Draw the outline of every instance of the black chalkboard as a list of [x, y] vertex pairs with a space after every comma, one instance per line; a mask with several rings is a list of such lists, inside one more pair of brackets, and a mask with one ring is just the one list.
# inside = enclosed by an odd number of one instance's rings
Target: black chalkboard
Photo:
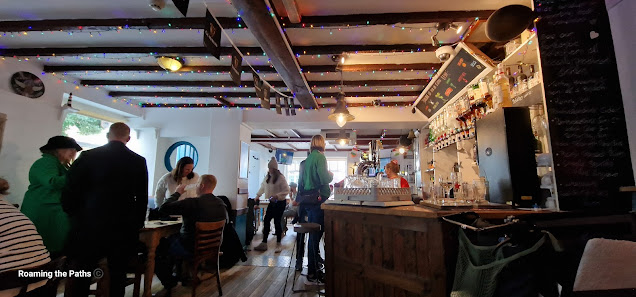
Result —
[[429, 118], [439, 110], [451, 99], [469, 83], [483, 71], [488, 68], [462, 47], [459, 52], [455, 55], [446, 68], [439, 73], [434, 80], [429, 83], [430, 85], [425, 92], [425, 94], [416, 106], [421, 112]]
[[634, 184], [622, 99], [609, 21], [604, 0], [535, 0], [535, 6], [540, 18], [537, 27], [553, 157], [559, 203], [561, 210], [626, 210], [631, 209], [631, 201], [620, 196], [618, 192], [619, 187]]

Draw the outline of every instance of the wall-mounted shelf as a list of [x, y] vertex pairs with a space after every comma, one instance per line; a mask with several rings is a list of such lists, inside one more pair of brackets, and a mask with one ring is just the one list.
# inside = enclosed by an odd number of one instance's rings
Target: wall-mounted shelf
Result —
[[504, 66], [509, 66], [521, 64], [534, 64], [538, 63], [538, 46], [536, 34], [533, 34], [528, 40], [523, 43], [513, 52], [502, 61]]

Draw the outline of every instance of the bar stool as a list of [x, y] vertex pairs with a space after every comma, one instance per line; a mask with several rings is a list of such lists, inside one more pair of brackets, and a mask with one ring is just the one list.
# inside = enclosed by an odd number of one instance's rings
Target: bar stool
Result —
[[[308, 234], [312, 232], [317, 232], [321, 230], [320, 224], [314, 223], [298, 223], [294, 225], [294, 230], [297, 234], [298, 238], [300, 238], [300, 236], [305, 237], [300, 241], [295, 242], [293, 252], [296, 251], [296, 257], [300, 256], [296, 247], [296, 244], [299, 243], [301, 248], [299, 249], [304, 249], [304, 247], [308, 246]], [[301, 267], [300, 271], [295, 270], [294, 282], [292, 286], [292, 293], [310, 292], [314, 292], [320, 295], [324, 295], [324, 294], [318, 285], [315, 290], [310, 290], [304, 289], [300, 290], [296, 289], [295, 285], [299, 278], [302, 274], [302, 259], [301, 262]], [[291, 261], [295, 261], [293, 255], [292, 255], [290, 263], [291, 268]], [[318, 258], [316, 254], [316, 259]], [[304, 250], [303, 254], [304, 256]]]

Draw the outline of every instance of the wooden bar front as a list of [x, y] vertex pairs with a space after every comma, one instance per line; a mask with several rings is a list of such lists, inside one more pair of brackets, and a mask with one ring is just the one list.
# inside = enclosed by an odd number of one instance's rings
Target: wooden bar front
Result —
[[[449, 280], [448, 271], [453, 271], [456, 255], [456, 246], [451, 242], [456, 239], [445, 236], [452, 227], [448, 224], [443, 224], [439, 217], [460, 211], [441, 211], [415, 206], [409, 206], [389, 208], [377, 208], [323, 204], [325, 215], [326, 291], [327, 296], [346, 296], [350, 297], [383, 296], [448, 296], [453, 279]], [[482, 217], [497, 218], [504, 218], [508, 215], [518, 215], [532, 213], [528, 211], [508, 210], [476, 210]]]

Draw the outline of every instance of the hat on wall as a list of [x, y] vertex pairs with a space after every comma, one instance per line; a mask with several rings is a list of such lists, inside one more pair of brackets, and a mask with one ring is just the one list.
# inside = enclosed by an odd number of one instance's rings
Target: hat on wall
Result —
[[268, 164], [268, 168], [273, 169], [278, 169], [278, 165], [275, 158], [273, 157], [272, 157], [269, 162]]
[[40, 146], [40, 151], [60, 149], [69, 148], [73, 148], [77, 150], [77, 151], [81, 151], [82, 147], [78, 145], [76, 141], [72, 138], [64, 136], [54, 136], [48, 140], [47, 144], [41, 147]]

